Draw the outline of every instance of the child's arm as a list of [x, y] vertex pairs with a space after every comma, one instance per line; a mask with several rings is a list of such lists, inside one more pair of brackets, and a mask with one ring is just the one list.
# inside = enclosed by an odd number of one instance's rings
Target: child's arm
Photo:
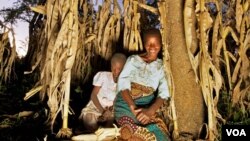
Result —
[[102, 112], [103, 114], [104, 109], [101, 105], [97, 97], [97, 95], [101, 87], [99, 86], [94, 86], [94, 87], [91, 94], [91, 99], [96, 107], [97, 107], [101, 114]]

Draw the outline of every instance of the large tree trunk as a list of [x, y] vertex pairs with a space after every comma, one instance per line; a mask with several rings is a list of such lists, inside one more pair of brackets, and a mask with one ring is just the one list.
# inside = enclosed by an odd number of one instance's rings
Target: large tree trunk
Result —
[[169, 47], [170, 59], [171, 69], [173, 77], [173, 81], [175, 86], [175, 97], [174, 97], [176, 109], [178, 127], [180, 135], [185, 132], [192, 134], [194, 138], [197, 138], [199, 130], [202, 126], [204, 122], [204, 102], [200, 86], [196, 83], [194, 71], [193, 70], [189, 59], [187, 50], [185, 42], [185, 37], [183, 15], [183, 10], [184, 0], [179, 0], [171, 1], [173, 0], [168, 0], [168, 7], [167, 24], [169, 28], [167, 30], [167, 39]]

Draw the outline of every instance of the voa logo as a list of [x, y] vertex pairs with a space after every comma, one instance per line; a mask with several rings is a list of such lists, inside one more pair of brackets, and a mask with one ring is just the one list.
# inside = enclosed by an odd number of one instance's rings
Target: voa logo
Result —
[[246, 136], [246, 133], [244, 129], [226, 129], [226, 132], [228, 136], [232, 136], [230, 135], [237, 136]]

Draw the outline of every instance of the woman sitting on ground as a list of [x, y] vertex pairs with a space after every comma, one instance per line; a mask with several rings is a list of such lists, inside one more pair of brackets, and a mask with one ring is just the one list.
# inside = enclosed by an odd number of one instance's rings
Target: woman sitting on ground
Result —
[[[158, 29], [150, 29], [144, 33], [143, 38], [143, 43], [146, 53], [138, 55], [133, 55], [128, 58], [126, 63], [119, 77], [118, 82], [118, 93], [116, 98], [114, 102], [114, 107], [115, 119], [120, 127], [121, 138], [124, 140], [135, 141], [133, 140], [139, 141], [138, 140], [142, 141], [146, 140], [151, 141], [165, 141], [169, 140], [167, 133], [167, 129], [165, 124], [160, 118], [156, 116], [156, 111], [160, 108], [164, 101], [169, 98], [169, 93], [168, 86], [163, 67], [163, 61], [157, 57], [161, 49], [161, 35]], [[157, 89], [158, 93], [154, 96]]]

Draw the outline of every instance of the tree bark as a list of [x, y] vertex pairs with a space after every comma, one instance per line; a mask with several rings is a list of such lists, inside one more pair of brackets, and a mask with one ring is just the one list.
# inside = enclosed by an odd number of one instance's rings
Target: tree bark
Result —
[[204, 122], [204, 102], [200, 86], [196, 83], [194, 71], [193, 70], [189, 59], [187, 50], [185, 42], [185, 36], [183, 16], [183, 10], [184, 0], [179, 0], [171, 1], [173, 0], [168, 0], [168, 13], [166, 21], [168, 26], [167, 33], [167, 43], [169, 47], [170, 59], [171, 69], [173, 77], [173, 81], [175, 86], [175, 97], [174, 97], [176, 109], [178, 127], [180, 135], [183, 133], [191, 133], [194, 138], [198, 138], [198, 133]]

